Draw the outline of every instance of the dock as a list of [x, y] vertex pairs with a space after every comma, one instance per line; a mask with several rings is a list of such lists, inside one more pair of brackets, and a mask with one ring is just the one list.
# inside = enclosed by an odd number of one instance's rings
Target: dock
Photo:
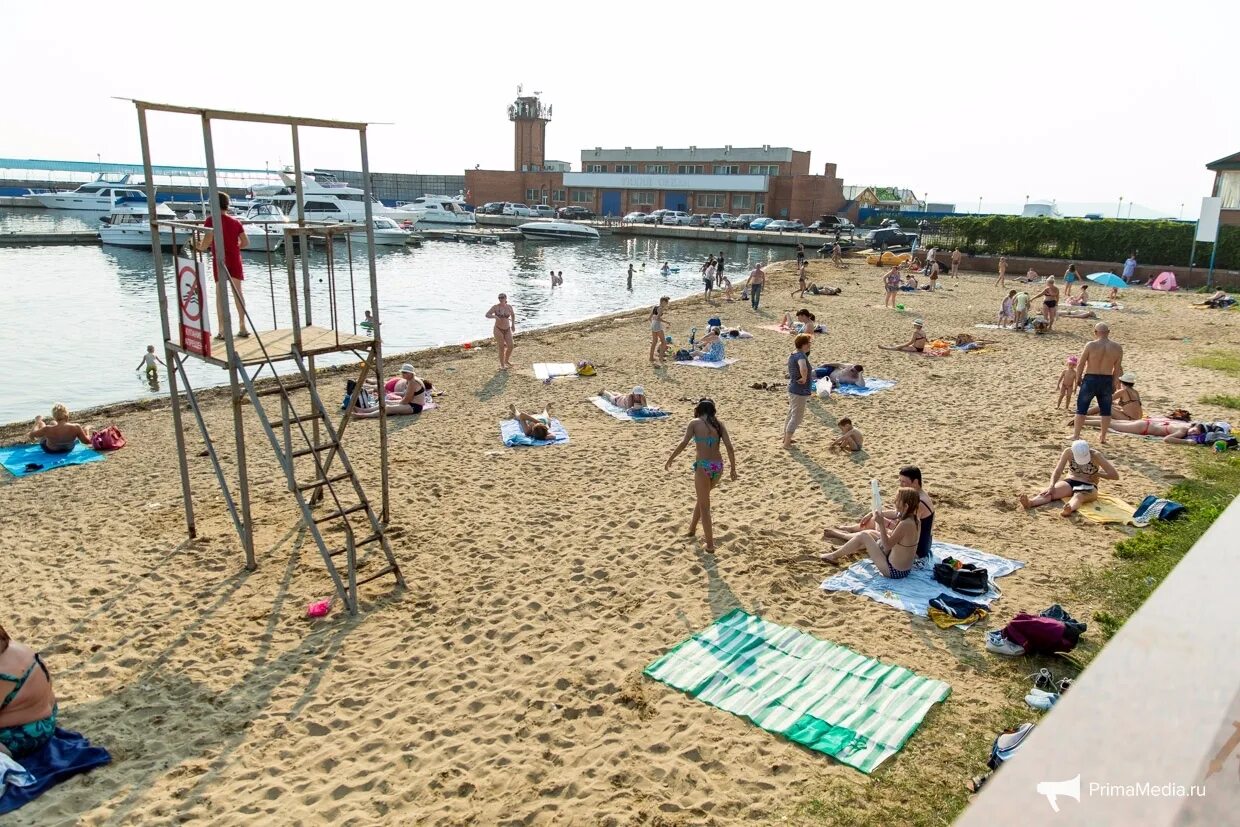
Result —
[[513, 241], [522, 238], [520, 231], [512, 229], [424, 229], [420, 227], [417, 230], [418, 234], [429, 240], [455, 241], [459, 242], [488, 244], [500, 241]]
[[98, 231], [60, 231], [56, 232], [42, 232], [0, 233], [0, 247], [27, 246], [96, 245], [101, 243]]
[[[612, 223], [609, 229], [616, 236], [640, 236], [742, 244], [762, 244], [794, 247], [803, 243], [810, 253], [824, 244], [832, 244], [835, 240], [834, 234], [821, 234], [809, 232], [791, 232], [703, 227]], [[841, 236], [841, 244], [848, 244], [851, 238], [847, 233]]]

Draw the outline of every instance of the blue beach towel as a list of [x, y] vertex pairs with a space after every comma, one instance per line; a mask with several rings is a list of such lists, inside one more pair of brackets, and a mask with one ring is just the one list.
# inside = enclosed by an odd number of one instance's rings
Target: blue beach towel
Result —
[[[54, 454], [46, 452], [37, 444], [16, 445], [0, 447], [0, 465], [14, 475], [20, 477], [59, 467], [101, 461], [105, 458], [104, 454], [78, 442], [70, 453], [64, 454]], [[27, 464], [38, 464], [43, 468], [27, 470]]]
[[969, 600], [988, 607], [1000, 594], [993, 584], [997, 578], [1007, 575], [1024, 566], [1022, 562], [1007, 559], [962, 546], [937, 541], [932, 544], [930, 558], [921, 565], [915, 565], [907, 578], [891, 579], [883, 576], [869, 559], [857, 562], [844, 571], [826, 579], [821, 585], [822, 590], [851, 592], [922, 617], [927, 617], [929, 602], [945, 591], [943, 585], [934, 580], [932, 572], [935, 563], [949, 557], [987, 569], [992, 585], [985, 595], [969, 596]]
[[78, 733], [57, 728], [52, 738], [42, 750], [19, 759], [19, 763], [34, 777], [34, 783], [27, 786], [6, 785], [0, 799], [0, 815], [10, 812], [37, 798], [49, 789], [75, 775], [109, 763], [112, 759], [106, 749], [89, 745], [89, 741]]
[[897, 381], [893, 380], [887, 380], [883, 379], [867, 378], [865, 387], [854, 385], [841, 385], [833, 389], [833, 393], [849, 396], [867, 396], [894, 387]]
[[501, 420], [500, 425], [500, 432], [503, 443], [508, 447], [542, 447], [555, 444], [569, 443], [569, 435], [557, 418], [551, 418], [550, 430], [553, 440], [537, 440], [527, 436], [523, 432], [519, 423], [514, 419]]

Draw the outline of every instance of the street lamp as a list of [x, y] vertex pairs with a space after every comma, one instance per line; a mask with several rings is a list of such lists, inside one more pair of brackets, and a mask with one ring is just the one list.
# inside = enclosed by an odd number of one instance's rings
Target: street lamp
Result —
[[1185, 203], [1181, 202], [1178, 215], [1176, 220], [1182, 220], [1182, 217], [1184, 204]]
[[982, 207], [983, 197], [979, 195], [978, 210], [978, 214], [982, 214]]
[[1119, 202], [1117, 208], [1116, 218], [1118, 219], [1121, 217], [1123, 198], [1123, 196], [1119, 196]]

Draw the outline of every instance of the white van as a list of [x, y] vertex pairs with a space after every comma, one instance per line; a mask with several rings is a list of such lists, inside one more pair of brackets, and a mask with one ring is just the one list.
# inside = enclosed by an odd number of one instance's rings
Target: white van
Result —
[[663, 214], [661, 221], [662, 225], [690, 225], [692, 221], [692, 217], [687, 212], [681, 211], [668, 211]]

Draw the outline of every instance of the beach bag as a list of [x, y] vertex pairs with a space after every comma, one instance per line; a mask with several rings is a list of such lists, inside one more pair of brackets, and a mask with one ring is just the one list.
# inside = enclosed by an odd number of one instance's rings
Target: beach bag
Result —
[[1138, 506], [1134, 513], [1133, 523], [1138, 526], [1145, 526], [1155, 520], [1172, 520], [1182, 515], [1187, 510], [1184, 506], [1176, 502], [1152, 495], [1147, 495]]
[[576, 373], [579, 376], [588, 377], [596, 375], [596, 370], [593, 364], [587, 361], [577, 362]]
[[673, 357], [675, 361], [692, 361], [693, 357], [692, 351], [683, 348], [678, 350], [677, 350]]
[[126, 439], [120, 431], [115, 425], [110, 425], [103, 429], [94, 433], [91, 437], [91, 443], [94, 450], [105, 451], [117, 450], [126, 446]]
[[990, 590], [989, 578], [987, 570], [970, 563], [960, 563], [949, 556], [943, 561], [935, 563], [933, 570], [933, 576], [936, 581], [960, 593], [972, 595], [984, 595]]

